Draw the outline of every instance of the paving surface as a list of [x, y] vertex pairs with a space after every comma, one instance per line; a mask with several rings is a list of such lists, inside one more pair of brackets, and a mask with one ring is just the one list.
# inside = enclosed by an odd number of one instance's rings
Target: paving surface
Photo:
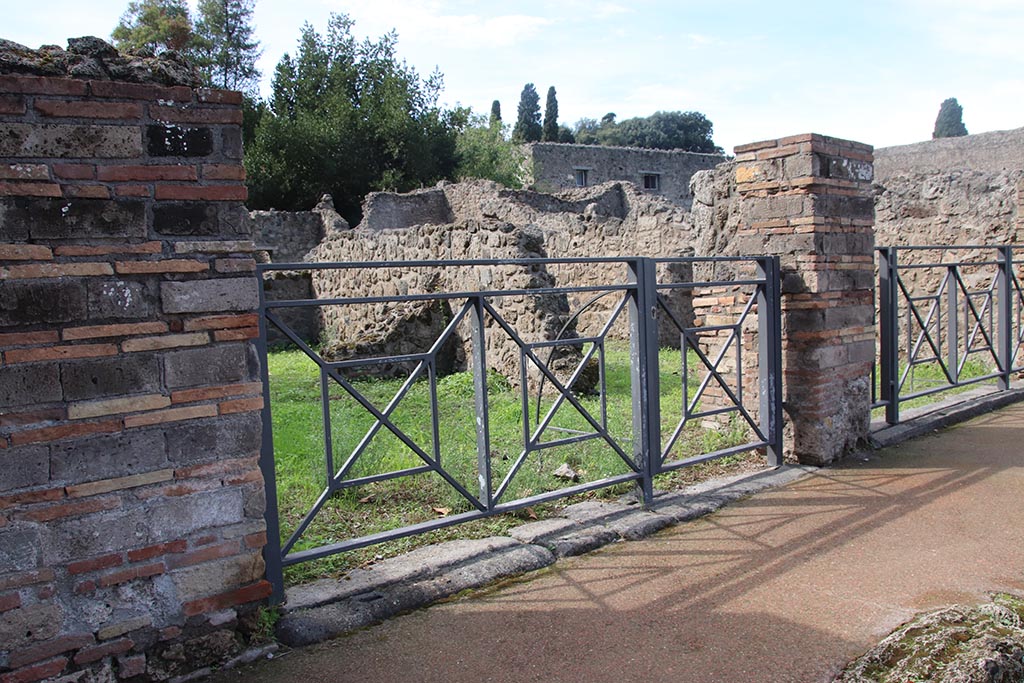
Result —
[[868, 461], [855, 460], [730, 504], [714, 513], [664, 530], [643, 540], [615, 543], [590, 554], [568, 558], [507, 585], [401, 616], [336, 640], [291, 652], [250, 668], [225, 672], [213, 681], [290, 682], [493, 681], [598, 682], [645, 681], [824, 681], [916, 612], [945, 604], [981, 602], [991, 590], [1024, 591], [1024, 404], [1016, 404], [947, 430], [875, 452]]

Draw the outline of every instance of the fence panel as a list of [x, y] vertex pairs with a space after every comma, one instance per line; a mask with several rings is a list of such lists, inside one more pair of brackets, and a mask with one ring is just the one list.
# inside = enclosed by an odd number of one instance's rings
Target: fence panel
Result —
[[[262, 469], [266, 485], [268, 535], [267, 574], [281, 600], [284, 567], [608, 487], [636, 485], [647, 505], [653, 501], [655, 476], [686, 466], [761, 448], [773, 466], [781, 461], [781, 356], [778, 259], [769, 257], [717, 259], [553, 259], [261, 265], [261, 348], [265, 397]], [[285, 273], [310, 272], [316, 296], [276, 299], [273, 283]], [[324, 325], [320, 340], [304, 338], [291, 323], [298, 309], [313, 309]], [[694, 303], [709, 291], [728, 289], [727, 304], [697, 316]], [[709, 420], [715, 424], [717, 437], [702, 436]]]
[[887, 424], [899, 424], [901, 406], [910, 401], [920, 403], [927, 397], [988, 382], [1003, 390], [1008, 389], [1013, 376], [1024, 368], [1022, 316], [1024, 295], [1014, 261], [1021, 248], [1008, 245], [951, 245], [953, 246], [878, 247], [878, 291], [879, 361], [877, 365], [873, 408], [884, 408]]

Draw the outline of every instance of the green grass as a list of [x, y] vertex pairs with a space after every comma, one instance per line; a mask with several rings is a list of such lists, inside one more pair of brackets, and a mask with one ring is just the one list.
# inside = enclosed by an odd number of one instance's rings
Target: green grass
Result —
[[[319, 368], [299, 351], [271, 352], [269, 362], [279, 513], [284, 541], [321, 494], [327, 480]], [[333, 493], [294, 550], [300, 550], [469, 511], [472, 505], [439, 475], [430, 472], [355, 486]], [[469, 493], [478, 493], [476, 414], [472, 373], [455, 373], [436, 382], [441, 464]], [[552, 474], [561, 464], [568, 464], [584, 483], [630, 472], [624, 460], [601, 438], [533, 453], [520, 467], [502, 499], [502, 503], [560, 489], [572, 484]], [[332, 575], [429, 543], [455, 538], [474, 538], [502, 533], [526, 519], [542, 518], [566, 504], [564, 500], [348, 552], [330, 558], [289, 568], [286, 577], [290, 584], [323, 575]], [[523, 404], [519, 393], [502, 377], [491, 372], [487, 378], [492, 478], [496, 487], [510, 470], [523, 447]], [[610, 344], [607, 353], [607, 429], [627, 454], [631, 452], [632, 420], [628, 347]], [[330, 421], [335, 473], [376, 421], [336, 382], [329, 382]], [[346, 474], [345, 480], [422, 466], [423, 461], [385, 427], [377, 432]], [[431, 457], [434, 453], [429, 381], [415, 381], [389, 418]], [[671, 459], [686, 457], [753, 440], [752, 431], [734, 422], [721, 430], [706, 430], [689, 423], [675, 447]], [[682, 407], [681, 366], [679, 351], [663, 350], [659, 359], [663, 438], [667, 438], [680, 419]], [[755, 452], [659, 476], [658, 487], [671, 488], [729, 469], [764, 461]], [[404, 380], [363, 380], [352, 380], [357, 391], [382, 412], [400, 389]], [[584, 417], [566, 402], [557, 412], [551, 426], [562, 429], [592, 431]], [[599, 396], [585, 396], [579, 400], [597, 421], [602, 421]], [[533, 384], [526, 419], [532, 430], [536, 427], [537, 395]], [[633, 485], [625, 483], [583, 496], [615, 496], [627, 492]], [[570, 433], [548, 429], [542, 441], [565, 437]], [[555, 399], [546, 395], [539, 400], [542, 416]]]

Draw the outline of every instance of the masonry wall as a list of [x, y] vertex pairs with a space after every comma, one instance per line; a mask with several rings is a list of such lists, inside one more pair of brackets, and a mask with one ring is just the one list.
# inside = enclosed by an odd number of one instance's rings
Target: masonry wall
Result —
[[665, 197], [685, 209], [689, 209], [692, 201], [689, 185], [691, 176], [697, 171], [710, 169], [725, 160], [724, 155], [695, 153], [682, 151], [549, 143], [536, 143], [529, 146], [529, 158], [532, 165], [532, 187], [544, 193], [577, 187], [576, 170], [587, 170], [587, 185], [596, 185], [609, 181], [628, 181], [643, 190], [643, 174], [659, 174], [659, 189], [645, 191]]
[[84, 671], [66, 680], [163, 680], [230, 657], [242, 647], [238, 636], [257, 602], [269, 593], [260, 553], [265, 541], [263, 486], [259, 471], [261, 387], [252, 339], [257, 335], [254, 247], [244, 206], [239, 93], [177, 86], [0, 75], [0, 682], [26, 682]]

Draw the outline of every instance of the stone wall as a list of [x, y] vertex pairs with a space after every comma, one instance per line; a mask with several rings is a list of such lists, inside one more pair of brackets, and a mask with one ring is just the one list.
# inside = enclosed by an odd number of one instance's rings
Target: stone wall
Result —
[[[163, 680], [236, 655], [242, 645], [236, 634], [252, 619], [255, 604], [270, 593], [260, 553], [265, 541], [263, 484], [257, 464], [261, 443], [261, 383], [252, 339], [258, 334], [254, 247], [244, 206], [240, 93], [172, 85], [106, 80], [109, 68], [83, 79], [0, 74], [0, 636], [0, 680], [26, 682], [65, 675], [68, 681]], [[69, 54], [68, 65], [116, 64], [101, 40], [95, 55]]]
[[[549, 258], [616, 256], [685, 256], [691, 254], [689, 225], [684, 210], [664, 199], [643, 194], [629, 184], [613, 183], [554, 196], [530, 191], [512, 191], [485, 180], [468, 183], [443, 184], [438, 188], [409, 195], [378, 194], [371, 197], [376, 209], [354, 231], [331, 234], [310, 256], [315, 261], [360, 261]], [[535, 288], [544, 285], [591, 285], [627, 282], [623, 264], [589, 264], [545, 267], [508, 265], [490, 269], [406, 270], [402, 272], [317, 271], [313, 287], [320, 298], [357, 292], [372, 295], [452, 290]], [[327, 337], [354, 351], [381, 348], [382, 341], [397, 335], [387, 321], [399, 326], [416, 317], [424, 324], [424, 311], [412, 306], [405, 315], [384, 306], [343, 314], [335, 308], [324, 312]], [[551, 340], [590, 294], [504, 298], [498, 307], [528, 341]], [[452, 223], [407, 226], [379, 224], [373, 215], [409, 215], [391, 206], [422, 205], [416, 198], [429, 193], [439, 213], [451, 215]], [[490, 365], [516, 383], [519, 377], [518, 349], [501, 334], [494, 336], [487, 350]], [[567, 335], [598, 333], [613, 302], [610, 296], [568, 328]], [[690, 320], [689, 296], [679, 290], [670, 297], [680, 320]], [[689, 276], [666, 266], [661, 275], [665, 282]], [[678, 336], [665, 327], [665, 345], [679, 345]], [[400, 352], [424, 351], [404, 345]], [[624, 317], [617, 334], [626, 334]]]
[[935, 139], [911, 144], [876, 149], [875, 169], [876, 182], [884, 183], [886, 179], [894, 175], [939, 173], [967, 169], [980, 172], [995, 173], [1006, 171], [1020, 170], [1024, 164], [1024, 127], [1006, 131], [995, 131], [959, 137]]
[[690, 179], [695, 172], [712, 168], [726, 159], [723, 155], [695, 153], [683, 151], [550, 143], [536, 143], [528, 146], [532, 187], [543, 192], [553, 192], [577, 187], [577, 170], [586, 170], [587, 185], [596, 185], [610, 181], [629, 181], [639, 188], [644, 189], [644, 175], [658, 175], [657, 188], [644, 191], [662, 196], [688, 210], [692, 201], [689, 185]]

